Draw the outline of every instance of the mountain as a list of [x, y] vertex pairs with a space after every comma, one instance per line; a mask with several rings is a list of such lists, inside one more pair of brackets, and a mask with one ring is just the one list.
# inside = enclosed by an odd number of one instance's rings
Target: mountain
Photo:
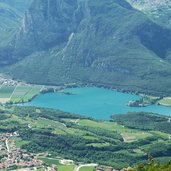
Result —
[[133, 7], [143, 12], [148, 15], [151, 19], [160, 24], [167, 26], [169, 29], [171, 25], [171, 13], [170, 9], [171, 5], [171, 1], [169, 0], [152, 0], [154, 1], [146, 0], [127, 0]]
[[0, 17], [1, 21], [0, 26], [0, 31], [19, 27], [21, 25], [24, 14], [26, 9], [28, 9], [31, 4], [32, 0], [24, 0], [26, 1], [20, 0], [0, 0]]
[[15, 27], [19, 21], [19, 19], [21, 19], [20, 13], [15, 9], [12, 7], [4, 3], [0, 2], [0, 15], [1, 21], [0, 26], [1, 30], [7, 28], [11, 27]]
[[31, 83], [42, 84], [48, 84], [81, 83], [100, 85], [127, 90], [143, 92], [150, 94], [161, 95], [171, 95], [171, 56], [170, 52], [171, 46], [171, 31], [166, 27], [155, 22], [142, 12], [134, 8], [126, 0], [69, 0], [34, 0], [31, 6], [26, 12], [24, 17], [24, 21], [14, 39], [12, 39], [12, 44], [11, 48], [3, 48], [3, 51], [0, 50], [1, 66], [12, 64], [11, 66], [6, 67], [5, 72], [15, 79], [21, 79]]
[[[3, 58], [9, 59], [10, 54], [9, 52], [12, 47], [13, 43], [12, 39], [13, 40], [18, 31], [18, 29], [22, 23], [22, 22], [24, 15], [26, 9], [28, 9], [32, 2], [32, 0], [0, 0], [0, 21], [1, 19], [0, 26], [0, 40], [1, 38], [0, 47], [0, 51], [2, 55], [2, 59]], [[2, 61], [3, 64], [6, 64], [6, 62]], [[4, 52], [4, 49], [6, 49], [7, 52]]]
[[30, 6], [33, 1], [34, 0], [0, 0], [0, 3], [3, 3], [8, 5], [12, 7], [18, 11], [22, 14], [26, 13], [25, 12]]

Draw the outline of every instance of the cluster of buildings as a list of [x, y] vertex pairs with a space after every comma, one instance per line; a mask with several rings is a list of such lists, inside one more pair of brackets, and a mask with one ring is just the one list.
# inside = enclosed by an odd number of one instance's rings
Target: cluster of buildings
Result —
[[28, 152], [19, 148], [17, 148], [15, 143], [12, 139], [12, 137], [16, 136], [20, 136], [15, 132], [13, 133], [4, 133], [0, 134], [0, 170], [5, 170], [10, 167], [16, 166], [22, 168], [26, 168], [30, 170], [35, 170], [35, 168], [38, 168], [44, 171], [56, 171], [57, 167], [58, 166], [53, 165], [52, 167], [46, 167], [44, 166], [42, 161], [36, 159], [35, 154], [28, 153]]
[[1, 76], [0, 77], [0, 85], [7, 86], [16, 86], [18, 83], [19, 82], [11, 79], [9, 79], [5, 78]]
[[[16, 166], [25, 170], [31, 171], [32, 170], [36, 170], [38, 169], [42, 171], [56, 171], [58, 170], [58, 166], [54, 164], [53, 164], [50, 166], [45, 166], [42, 161], [37, 159], [36, 155], [32, 153], [28, 153], [27, 151], [16, 147], [15, 140], [12, 138], [17, 137], [20, 135], [16, 132], [13, 133], [1, 133], [0, 136], [0, 170], [6, 170], [11, 167]], [[119, 170], [112, 168], [114, 167], [108, 166], [97, 166], [99, 167], [95, 170], [98, 171], [119, 171]], [[63, 160], [65, 159], [61, 160], [61, 164], [68, 165], [73, 164], [73, 161], [71, 160]], [[126, 169], [122, 169], [122, 171], [130, 171], [130, 168], [124, 168]]]
[[120, 171], [118, 170], [117, 170], [110, 166], [105, 167], [103, 166], [99, 167], [95, 170], [98, 171]]
[[[101, 166], [103, 167], [99, 167], [95, 170], [98, 171], [118, 171], [120, 170], [118, 170], [113, 168], [114, 167], [108, 166], [107, 167]], [[130, 171], [133, 169], [130, 167], [126, 168], [124, 168], [121, 170], [120, 171]]]

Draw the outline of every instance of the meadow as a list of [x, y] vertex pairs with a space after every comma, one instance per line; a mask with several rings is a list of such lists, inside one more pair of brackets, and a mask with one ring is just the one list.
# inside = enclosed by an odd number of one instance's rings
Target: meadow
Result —
[[1, 86], [0, 89], [0, 102], [3, 103], [9, 102], [10, 103], [18, 103], [27, 102], [29, 101], [34, 97], [40, 93], [44, 86], [32, 85], [19, 85], [15, 86]]
[[159, 101], [159, 104], [162, 105], [167, 106], [171, 106], [171, 97], [164, 97], [163, 99]]
[[87, 167], [83, 167], [79, 170], [82, 171], [94, 171], [94, 167], [88, 166]]

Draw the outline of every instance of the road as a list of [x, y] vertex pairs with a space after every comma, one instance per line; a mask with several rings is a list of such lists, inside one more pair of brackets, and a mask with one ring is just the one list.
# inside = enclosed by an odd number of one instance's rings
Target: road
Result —
[[8, 140], [7, 138], [5, 142], [6, 144], [7, 152], [9, 153], [10, 152], [8, 144]]
[[80, 165], [76, 167], [75, 167], [74, 171], [78, 171], [83, 167], [95, 167], [99, 165], [93, 163], [91, 164], [86, 164]]

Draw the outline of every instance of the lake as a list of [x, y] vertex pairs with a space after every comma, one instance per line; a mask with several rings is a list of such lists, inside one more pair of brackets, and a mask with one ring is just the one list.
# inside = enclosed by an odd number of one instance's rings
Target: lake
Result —
[[[64, 92], [69, 92], [68, 94], [66, 93], [62, 93], [58, 92], [56, 93], [52, 93], [42, 94], [33, 99], [32, 101], [24, 104], [24, 106], [31, 106], [44, 107], [62, 110], [63, 111], [78, 114], [89, 116], [95, 119], [104, 120], [109, 120], [111, 115], [116, 114], [124, 114], [128, 112], [139, 112], [143, 111], [148, 112], [152, 112], [171, 116], [171, 108], [169, 107], [161, 106], [157, 105], [153, 105], [145, 107], [131, 107], [127, 106], [128, 101], [132, 100], [136, 100], [140, 98], [139, 96], [133, 94], [123, 93], [119, 92], [115, 90], [111, 90], [102, 88], [90, 87], [84, 87], [80, 88], [73, 88], [65, 89]], [[73, 95], [69, 95], [70, 92]]]

